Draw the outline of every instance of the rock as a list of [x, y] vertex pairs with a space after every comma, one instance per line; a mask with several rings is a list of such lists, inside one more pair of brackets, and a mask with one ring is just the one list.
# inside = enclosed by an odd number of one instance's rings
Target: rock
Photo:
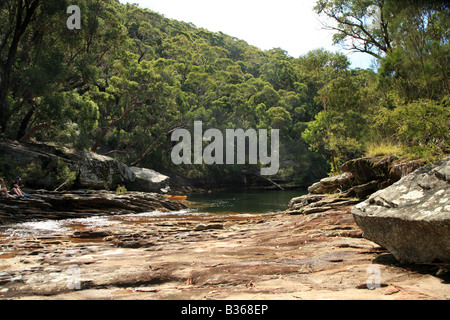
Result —
[[346, 190], [352, 186], [353, 182], [353, 175], [349, 172], [342, 173], [343, 174], [331, 177], [324, 178], [310, 186], [307, 191], [312, 194], [335, 193], [344, 190]]
[[155, 245], [152, 238], [145, 235], [136, 235], [132, 234], [128, 235], [127, 234], [123, 235], [118, 234], [120, 235], [109, 236], [104, 238], [106, 242], [107, 241], [110, 242], [117, 247], [122, 248], [147, 248]]
[[198, 231], [200, 231], [212, 229], [223, 229], [223, 224], [221, 223], [211, 223], [207, 224], [199, 224], [195, 226], [193, 230]]
[[351, 172], [357, 184], [364, 184], [370, 182], [374, 180], [386, 179], [389, 175], [390, 166], [393, 161], [397, 159], [395, 156], [388, 156], [390, 157], [378, 158], [362, 158], [351, 160], [345, 163], [341, 167], [342, 172]]
[[78, 159], [74, 169], [78, 171], [77, 176], [76, 185], [78, 188], [101, 189], [110, 188], [115, 190], [117, 184], [134, 180], [134, 174], [127, 166], [109, 157], [87, 152], [80, 151]]
[[354, 199], [342, 198], [330, 195], [323, 194], [319, 195], [311, 195], [307, 194], [309, 195], [305, 195], [291, 199], [288, 208], [285, 212], [291, 214], [308, 214], [326, 211], [332, 209], [342, 206], [352, 205], [357, 203], [360, 201]]
[[48, 219], [56, 219], [77, 218], [102, 215], [137, 213], [159, 210], [167, 211], [184, 209], [187, 206], [180, 201], [171, 200], [157, 193], [129, 192], [122, 194], [111, 192], [54, 192], [40, 191], [33, 194], [28, 197], [11, 199], [0, 197], [0, 224], [33, 220]]
[[423, 161], [418, 160], [406, 162], [401, 162], [394, 156], [379, 158], [361, 158], [348, 161], [341, 166], [341, 170], [345, 172], [337, 176], [325, 178], [315, 183], [308, 188], [308, 192], [312, 194], [335, 193], [339, 192], [342, 197], [357, 197], [363, 199], [379, 189], [384, 189], [401, 178], [423, 165]]
[[361, 199], [365, 198], [380, 188], [380, 182], [375, 180], [364, 184], [357, 185], [353, 187], [342, 193], [341, 192], [341, 196], [348, 197], [357, 197]]
[[110, 236], [110, 233], [108, 232], [101, 231], [85, 230], [81, 230], [79, 231], [75, 231], [72, 235], [73, 238], [90, 239], [97, 239], [104, 238]]
[[162, 189], [167, 189], [169, 186], [169, 177], [161, 174], [151, 169], [134, 167], [130, 167], [131, 172], [134, 174], [135, 178], [133, 181], [127, 181], [125, 184], [126, 188], [131, 191], [154, 192], [158, 192]]
[[302, 195], [302, 196], [291, 199], [288, 206], [289, 209], [294, 210], [298, 209], [302, 207], [319, 201], [325, 198], [326, 196], [322, 194], [323, 195]]
[[324, 193], [324, 189], [322, 185], [319, 180], [319, 182], [318, 182], [313, 183], [311, 186], [308, 187], [308, 192], [311, 194], [322, 194]]
[[[393, 256], [372, 242], [359, 236], [360, 231], [349, 211], [349, 206], [326, 214], [300, 215], [263, 214], [241, 215], [224, 215], [219, 219], [224, 225], [223, 230], [192, 231], [194, 225], [216, 223], [217, 213], [202, 215], [181, 215], [171, 218], [137, 220], [132, 216], [110, 217], [115, 223], [91, 228], [85, 225], [74, 226], [73, 231], [80, 230], [87, 238], [76, 238], [69, 233], [40, 236], [36, 235], [11, 236], [0, 239], [0, 300], [86, 300], [90, 299], [115, 300], [180, 300], [191, 299], [237, 300], [241, 299], [260, 300], [302, 299], [307, 300], [330, 299], [352, 299], [449, 300], [448, 275], [438, 275], [436, 266], [402, 266], [383, 258]], [[369, 290], [376, 280], [374, 271], [381, 272], [380, 288]], [[88, 230], [94, 231], [101, 238], [89, 238]], [[391, 286], [401, 288], [400, 292], [392, 294]], [[174, 317], [180, 311], [173, 307]]]
[[[116, 190], [118, 184], [126, 184], [132, 191], [157, 192], [162, 188], [168, 188], [169, 178], [150, 169], [138, 168], [134, 167], [130, 168], [112, 158], [94, 153], [41, 143], [21, 143], [14, 141], [0, 141], [0, 176], [7, 180], [23, 173], [27, 176], [25, 184], [27, 188], [38, 189], [54, 190], [62, 183], [59, 177], [61, 162], [67, 167], [68, 171], [76, 172], [76, 178], [73, 185], [73, 189], [91, 189], [98, 190], [103, 189]], [[8, 175], [12, 172], [12, 177]]]
[[364, 237], [388, 249], [400, 262], [415, 263], [430, 263], [434, 261], [450, 261], [450, 156], [435, 164], [420, 168], [406, 176], [387, 188], [376, 192], [365, 201], [355, 206], [352, 212], [357, 223], [364, 233]]
[[6, 181], [13, 178], [26, 170], [31, 171], [29, 177], [25, 183], [27, 187], [38, 188], [56, 188], [56, 167], [59, 159], [63, 159], [73, 171], [74, 170], [76, 161], [75, 159], [76, 155], [66, 148], [58, 148], [44, 144], [30, 144], [20, 143], [13, 141], [0, 141], [0, 173]]
[[421, 167], [424, 163], [424, 161], [420, 160], [415, 160], [413, 161], [394, 163], [391, 168], [389, 172], [389, 178], [394, 182], [398, 181], [399, 180], [403, 177]]

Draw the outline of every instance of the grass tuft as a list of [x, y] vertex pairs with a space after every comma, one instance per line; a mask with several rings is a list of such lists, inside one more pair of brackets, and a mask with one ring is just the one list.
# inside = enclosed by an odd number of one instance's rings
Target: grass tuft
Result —
[[376, 142], [370, 142], [366, 144], [366, 151], [365, 156], [368, 157], [373, 157], [391, 155], [396, 155], [398, 156], [404, 154], [405, 152], [404, 148], [400, 145], [389, 141], [378, 141]]

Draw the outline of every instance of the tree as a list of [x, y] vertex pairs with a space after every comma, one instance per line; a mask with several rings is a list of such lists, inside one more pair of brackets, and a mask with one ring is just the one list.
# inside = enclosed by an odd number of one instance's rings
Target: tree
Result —
[[14, 65], [16, 61], [21, 41], [28, 27], [34, 18], [37, 10], [42, 4], [43, 0], [32, 0], [28, 1], [22, 0], [11, 0], [7, 1], [2, 1], [0, 5], [0, 93], [0, 132], [4, 133], [7, 127], [8, 120], [11, 116], [11, 102], [9, 98], [12, 82], [15, 81], [12, 74], [14, 70]]
[[[82, 107], [78, 99], [68, 99], [76, 104], [72, 106], [64, 105], [64, 112], [58, 110], [59, 106], [53, 103], [68, 93], [68, 96], [79, 95], [84, 102], [89, 100], [85, 94], [91, 85], [97, 81], [101, 69], [106, 67], [122, 39], [112, 1], [77, 1], [82, 11], [81, 30], [69, 30], [66, 25], [68, 1], [29, 1], [11, 0], [1, 4], [6, 6], [5, 10], [0, 10], [0, 14], [5, 14], [4, 21], [11, 24], [2, 28], [1, 39], [2, 46], [0, 52], [2, 63], [0, 74], [2, 95], [7, 99], [0, 98], [0, 122], [4, 121], [1, 131], [11, 138], [29, 140], [40, 130], [52, 127], [55, 123], [71, 125], [73, 119], [66, 118], [52, 119], [51, 115], [67, 114], [68, 108]], [[70, 113], [84, 114], [82, 110], [74, 109]], [[49, 110], [51, 106], [56, 109]], [[49, 137], [55, 137], [52, 133]], [[5, 51], [9, 52], [6, 56]]]
[[363, 153], [366, 134], [368, 128], [366, 120], [366, 109], [361, 99], [361, 90], [362, 84], [350, 72], [346, 72], [344, 75], [333, 80], [326, 86], [320, 90], [319, 95], [328, 102], [327, 107], [316, 116], [314, 121], [310, 122], [307, 129], [303, 132], [302, 136], [312, 149], [318, 151], [321, 147], [330, 152], [333, 172], [339, 172], [338, 166], [339, 164]]
[[391, 24], [392, 34], [394, 41], [392, 52], [381, 61], [380, 78], [383, 85], [396, 91], [407, 103], [419, 99], [431, 99], [437, 101], [450, 94], [449, 82], [450, 72], [450, 46], [448, 32], [450, 25], [450, 11], [439, 1], [419, 1], [412, 3], [405, 1], [400, 1], [391, 6], [396, 15]]
[[389, 29], [389, 24], [390, 12], [387, 12], [388, 0], [318, 0], [314, 8], [317, 13], [325, 15], [331, 20], [330, 23], [325, 23], [325, 28], [338, 32], [333, 37], [335, 44], [341, 44], [348, 49], [359, 52], [367, 53], [379, 59], [391, 50], [392, 41]]
[[448, 34], [448, 29], [450, 25], [450, 12], [447, 2], [440, 0], [319, 0], [314, 8], [316, 12], [325, 16], [332, 21], [325, 23], [325, 28], [336, 31], [333, 42], [341, 44], [346, 48], [352, 51], [367, 53], [375, 57], [383, 63], [380, 74], [388, 86], [393, 86], [401, 90], [401, 94], [406, 97], [409, 101], [421, 98], [434, 99], [440, 100], [445, 94], [449, 95], [449, 56], [450, 52]]
[[260, 69], [262, 79], [269, 82], [273, 87], [277, 91], [281, 89], [290, 91], [294, 90], [294, 83], [298, 81], [297, 76], [295, 72], [294, 67], [289, 58], [285, 52], [279, 49], [272, 49], [269, 53], [269, 61], [263, 65]]

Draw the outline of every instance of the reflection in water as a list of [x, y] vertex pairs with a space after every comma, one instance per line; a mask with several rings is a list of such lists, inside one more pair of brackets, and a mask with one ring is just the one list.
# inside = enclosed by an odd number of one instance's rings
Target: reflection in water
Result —
[[219, 212], [240, 213], [272, 213], [286, 210], [291, 199], [306, 194], [306, 191], [300, 190], [288, 190], [284, 191], [278, 190], [272, 191], [252, 191], [230, 192], [220, 192], [202, 195], [194, 195], [188, 198], [191, 201], [198, 202], [198, 206], [207, 211], [213, 213]]

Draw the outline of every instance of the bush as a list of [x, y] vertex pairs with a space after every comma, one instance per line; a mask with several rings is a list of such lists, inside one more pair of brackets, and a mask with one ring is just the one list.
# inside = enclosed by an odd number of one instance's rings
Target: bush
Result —
[[117, 189], [116, 190], [117, 193], [122, 194], [126, 193], [127, 191], [126, 187], [122, 185], [118, 185]]
[[73, 184], [76, 179], [77, 174], [73, 171], [70, 171], [70, 170], [66, 163], [65, 163], [60, 159], [58, 159], [56, 166], [56, 182], [59, 186], [60, 188], [63, 183], [67, 188], [70, 188]]
[[[389, 139], [398, 140], [409, 158], [414, 158], [434, 159], [443, 157], [450, 152], [450, 96], [439, 102], [423, 99], [411, 103], [399, 105], [394, 110], [382, 109], [377, 119], [377, 126], [382, 129], [381, 131], [386, 133], [393, 132]], [[387, 142], [384, 148], [391, 148], [391, 151], [395, 151], [396, 144]], [[377, 146], [373, 146], [366, 152], [373, 152], [376, 150], [370, 150]], [[381, 142], [380, 147], [383, 147]]]

